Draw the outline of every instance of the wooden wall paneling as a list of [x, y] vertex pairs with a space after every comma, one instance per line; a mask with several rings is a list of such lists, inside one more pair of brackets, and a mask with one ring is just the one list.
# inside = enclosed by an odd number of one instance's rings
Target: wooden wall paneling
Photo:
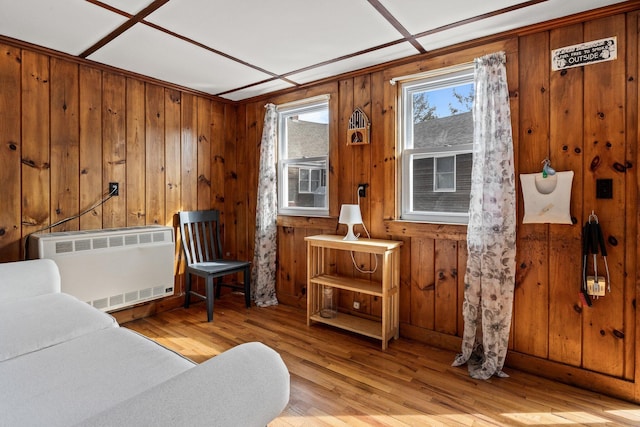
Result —
[[21, 155], [22, 151], [21, 134], [21, 53], [20, 49], [0, 44], [0, 87], [2, 87], [2, 96], [0, 96], [0, 180], [3, 184], [3, 209], [0, 209], [0, 262], [6, 262], [21, 259]]
[[219, 209], [222, 207], [214, 201], [211, 184], [212, 154], [211, 148], [212, 130], [212, 122], [211, 101], [198, 97], [197, 100], [197, 120], [198, 149], [197, 154], [198, 174], [197, 209], [201, 210], [212, 209]]
[[[624, 166], [626, 153], [625, 140], [625, 114], [624, 110], [626, 82], [624, 59], [584, 66], [585, 87], [590, 89], [585, 92], [584, 131], [585, 144], [584, 157], [584, 209], [583, 214], [586, 219], [592, 210], [597, 214], [607, 245], [609, 270], [611, 275], [611, 292], [604, 297], [594, 301], [593, 307], [584, 311], [584, 333], [583, 368], [619, 377], [623, 376], [625, 348], [624, 327], [624, 268], [626, 240], [625, 233], [625, 221], [620, 220], [620, 213], [625, 211], [625, 172], [614, 169], [617, 162]], [[618, 58], [626, 58], [624, 16], [619, 15], [585, 23], [585, 40], [594, 40], [617, 35]], [[613, 179], [613, 199], [595, 199], [596, 179]], [[604, 264], [600, 262], [598, 268], [599, 274], [604, 271]]]
[[[296, 252], [294, 237], [294, 229], [291, 227], [278, 227], [277, 284], [277, 292], [278, 298], [295, 306], [306, 307], [306, 298], [303, 304], [299, 304], [295, 297], [295, 270], [291, 269]], [[303, 291], [306, 293], [306, 283]]]
[[146, 224], [154, 224], [165, 225], [165, 207], [166, 199], [165, 190], [166, 186], [165, 167], [165, 135], [164, 88], [151, 84], [146, 84], [145, 103], [146, 118], [145, 122], [146, 126], [145, 138], [146, 142], [146, 184], [145, 188], [146, 198]]
[[369, 116], [371, 123], [370, 143], [371, 149], [371, 162], [369, 166], [370, 180], [370, 186], [367, 190], [367, 197], [369, 202], [370, 220], [368, 224], [369, 230], [372, 236], [379, 238], [386, 238], [386, 230], [384, 226], [384, 198], [385, 190], [384, 159], [386, 135], [386, 130], [384, 126], [384, 76], [382, 72], [378, 72], [371, 75], [371, 113]]
[[[246, 235], [248, 226], [247, 221], [247, 213], [246, 200], [248, 196], [246, 187], [241, 190], [238, 178], [238, 159], [242, 156], [239, 145], [236, 139], [236, 129], [237, 111], [236, 106], [224, 105], [224, 137], [223, 144], [224, 170], [225, 190], [224, 188], [225, 211], [232, 214], [233, 222], [233, 227], [229, 228], [227, 238], [233, 244], [226, 247], [231, 253], [233, 258], [237, 259], [250, 260], [248, 253], [247, 239]], [[258, 167], [258, 163], [256, 163], [254, 169]]]
[[[164, 131], [165, 137], [165, 210], [165, 225], [174, 227], [174, 234], [176, 243], [178, 243], [177, 236], [179, 227], [175, 227], [176, 214], [181, 210], [181, 92], [173, 89], [164, 89], [164, 101], [165, 123]], [[179, 295], [182, 291], [182, 282], [179, 274], [180, 270], [180, 266], [181, 248], [180, 244], [176, 244], [174, 250], [174, 295]]]
[[[552, 71], [550, 75], [550, 159], [554, 168], [558, 171], [574, 171], [570, 210], [575, 223], [571, 225], [550, 224], [549, 229], [549, 359], [562, 362], [573, 366], [580, 366], [582, 359], [582, 311], [588, 308], [582, 306], [579, 294], [582, 283], [582, 249], [581, 230], [585, 219], [582, 215], [583, 149], [583, 134], [574, 130], [583, 128], [583, 105], [584, 95], [582, 66], [559, 71]], [[549, 32], [551, 50], [584, 42], [582, 23]]]
[[22, 53], [22, 75], [21, 79], [22, 91], [22, 166], [21, 170], [22, 204], [22, 237], [50, 225], [50, 158], [49, 154], [50, 144], [50, 126], [49, 103], [50, 96], [49, 79], [49, 58], [44, 55], [25, 50]]
[[[191, 94], [183, 93], [181, 97], [180, 106], [181, 121], [180, 136], [180, 203], [179, 210], [189, 211], [198, 209], [198, 119], [197, 98]], [[185, 262], [181, 251], [179, 256], [177, 269], [179, 277], [175, 278], [180, 284], [180, 290], [184, 290], [184, 272]], [[181, 237], [179, 231], [175, 237], [177, 246], [181, 245]], [[174, 217], [174, 224], [176, 227], [179, 223], [178, 217]]]
[[[209, 144], [211, 148], [211, 182], [212, 202], [216, 208], [223, 214], [223, 224], [227, 223], [232, 224], [235, 218], [226, 218], [227, 212], [225, 210], [225, 164], [226, 160], [224, 156], [225, 133], [224, 124], [224, 106], [217, 103], [210, 103], [210, 135]], [[224, 233], [225, 247], [227, 246], [229, 237]]]
[[181, 92], [173, 89], [164, 89], [164, 98], [165, 126], [164, 128], [165, 152], [165, 223], [169, 226], [173, 225], [174, 215], [181, 210], [181, 119]]
[[[51, 127], [50, 131], [51, 197], [51, 222], [53, 223], [70, 218], [80, 213], [79, 198], [79, 121], [78, 64], [55, 58], [50, 59], [50, 113]], [[63, 223], [51, 230], [53, 231], [79, 230], [79, 220], [76, 218]]]
[[[513, 348], [517, 351], [546, 358], [548, 353], [548, 224], [522, 224], [523, 212], [523, 204], [520, 199], [517, 232], [517, 248], [516, 263], [517, 267], [513, 317]], [[515, 169], [520, 173], [541, 172], [542, 160], [549, 155], [549, 76], [550, 62], [548, 33], [539, 33], [521, 38], [519, 47], [520, 95], [520, 123], [518, 156], [519, 166]]]
[[[638, 260], [638, 247], [637, 240], [629, 236], [638, 236], [638, 187], [638, 180], [639, 176], [638, 169], [638, 137], [640, 129], [638, 125], [639, 105], [639, 87], [638, 83], [640, 62], [638, 58], [640, 51], [640, 43], [638, 39], [638, 35], [640, 28], [640, 12], [628, 13], [626, 25], [626, 75], [626, 151], [626, 194], [625, 215], [626, 221], [625, 230], [626, 240], [624, 316], [625, 331], [624, 331], [626, 343], [636, 342], [637, 330], [635, 306], [640, 284], [637, 278]], [[625, 361], [624, 378], [640, 383], [636, 350], [635, 346], [626, 344], [625, 349]]]
[[[201, 97], [196, 97], [197, 111], [197, 201], [196, 209], [200, 210], [217, 209], [221, 209], [222, 206], [214, 200], [211, 180], [212, 174], [212, 149], [211, 145], [212, 137], [212, 101]], [[200, 278], [195, 282], [196, 288], [200, 292], [204, 292], [204, 281]], [[223, 222], [224, 225], [224, 212], [222, 212]], [[224, 226], [221, 229], [221, 233], [224, 233]]]
[[181, 206], [181, 210], [194, 210], [198, 208], [198, 117], [197, 99], [194, 95], [188, 94], [183, 94], [181, 101]]
[[410, 324], [412, 316], [412, 303], [413, 285], [412, 276], [413, 278], [412, 263], [413, 258], [412, 251], [412, 239], [408, 237], [404, 237], [392, 236], [391, 238], [395, 240], [403, 241], [403, 245], [400, 249], [400, 278], [399, 301], [399, 315], [400, 323]]
[[434, 281], [435, 285], [434, 324], [434, 331], [452, 335], [457, 335], [457, 318], [456, 314], [458, 310], [458, 284], [457, 279], [458, 273], [457, 258], [458, 246], [456, 241], [450, 240], [435, 240], [435, 263], [434, 270], [435, 274]]
[[[102, 199], [105, 192], [102, 183], [103, 169], [102, 153], [102, 72], [96, 68], [80, 65], [79, 70], [79, 167], [80, 172], [79, 181], [80, 207], [83, 211]], [[99, 229], [102, 227], [102, 215], [103, 207], [99, 204], [91, 212], [79, 218], [81, 230]]]
[[410, 278], [411, 287], [410, 306], [410, 324], [424, 329], [434, 330], [435, 326], [435, 290], [436, 286], [435, 265], [435, 249], [436, 239], [413, 237], [410, 242], [411, 275]]
[[146, 159], [147, 143], [146, 106], [145, 83], [133, 78], [126, 78], [126, 192], [127, 226], [141, 226], [146, 224], [147, 211], [146, 202]]
[[[293, 295], [298, 298], [303, 295], [303, 289], [306, 289], [307, 283], [307, 271], [306, 242], [304, 238], [309, 235], [314, 235], [321, 234], [321, 230], [310, 228], [311, 229], [296, 227], [293, 231], [293, 244], [296, 249], [292, 259], [293, 263], [291, 264], [290, 271], [293, 272]], [[301, 306], [306, 306], [306, 299], [300, 297]]]
[[[211, 197], [212, 201], [217, 207], [222, 215], [223, 245], [223, 255], [228, 253], [230, 257], [235, 258], [236, 248], [236, 241], [234, 224], [236, 220], [236, 213], [233, 207], [233, 203], [230, 204], [226, 197], [227, 181], [227, 177], [225, 174], [225, 169], [232, 171], [236, 166], [230, 162], [227, 164], [225, 144], [224, 121], [224, 106], [214, 102], [211, 105]], [[233, 196], [229, 194], [229, 199], [233, 201]]]
[[126, 79], [122, 76], [104, 71], [103, 76], [102, 140], [103, 158], [103, 188], [108, 189], [108, 182], [119, 182], [119, 196], [112, 198], [103, 205], [103, 228], [126, 227], [126, 204], [127, 192], [126, 169]]

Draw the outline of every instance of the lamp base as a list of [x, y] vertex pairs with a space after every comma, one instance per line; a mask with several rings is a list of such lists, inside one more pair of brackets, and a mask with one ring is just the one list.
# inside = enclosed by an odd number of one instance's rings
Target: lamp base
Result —
[[348, 224], [348, 231], [347, 235], [342, 239], [345, 241], [354, 241], [358, 240], [358, 236], [355, 235], [353, 231], [353, 224]]

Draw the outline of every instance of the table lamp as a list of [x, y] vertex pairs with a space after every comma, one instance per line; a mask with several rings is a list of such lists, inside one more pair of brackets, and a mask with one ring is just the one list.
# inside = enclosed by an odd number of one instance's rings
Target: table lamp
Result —
[[346, 204], [342, 205], [338, 223], [342, 224], [346, 224], [348, 227], [348, 234], [342, 239], [348, 241], [353, 241], [358, 240], [358, 237], [354, 234], [353, 229], [354, 224], [361, 224], [363, 222], [359, 205], [355, 204]]

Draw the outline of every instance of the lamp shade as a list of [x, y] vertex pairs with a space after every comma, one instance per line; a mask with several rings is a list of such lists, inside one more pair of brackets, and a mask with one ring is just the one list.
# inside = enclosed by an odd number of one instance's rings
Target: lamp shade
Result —
[[344, 239], [345, 240], [358, 240], [357, 236], [353, 233], [353, 224], [361, 224], [363, 222], [359, 205], [355, 204], [344, 204], [341, 208], [340, 216], [338, 222], [341, 224], [346, 224], [348, 227], [348, 232]]

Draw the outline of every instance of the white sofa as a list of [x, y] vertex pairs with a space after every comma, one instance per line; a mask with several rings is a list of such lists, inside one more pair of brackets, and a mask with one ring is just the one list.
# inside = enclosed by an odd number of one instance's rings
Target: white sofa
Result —
[[98, 426], [264, 426], [281, 413], [289, 400], [289, 373], [281, 358], [274, 350], [258, 342], [240, 345], [198, 365], [174, 352], [126, 328], [120, 328], [114, 318], [69, 295], [60, 292], [60, 275], [54, 261], [42, 259], [0, 264], [0, 426], [68, 426], [75, 425]]

